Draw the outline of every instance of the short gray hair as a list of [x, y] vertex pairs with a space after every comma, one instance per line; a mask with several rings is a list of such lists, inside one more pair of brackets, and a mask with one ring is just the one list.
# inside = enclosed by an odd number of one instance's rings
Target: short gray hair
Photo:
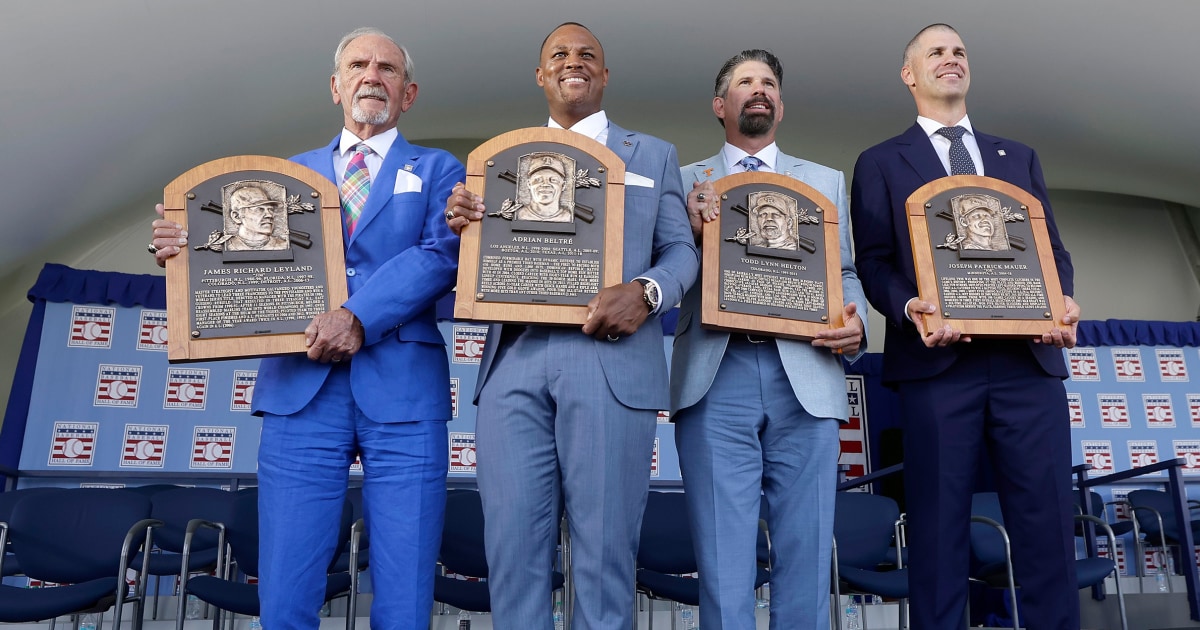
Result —
[[927, 26], [920, 30], [908, 43], [903, 51], [902, 60], [902, 67], [908, 66], [912, 53], [915, 52], [918, 40], [927, 32], [933, 30], [948, 30], [958, 35], [957, 30], [948, 24], [942, 23], [935, 23]]
[[336, 75], [340, 72], [341, 59], [345, 49], [353, 40], [366, 35], [373, 35], [385, 38], [396, 46], [400, 51], [404, 59], [405, 85], [415, 82], [415, 70], [411, 55], [407, 49], [381, 30], [373, 27], [360, 27], [346, 34], [340, 41], [335, 51], [334, 58], [334, 74]]

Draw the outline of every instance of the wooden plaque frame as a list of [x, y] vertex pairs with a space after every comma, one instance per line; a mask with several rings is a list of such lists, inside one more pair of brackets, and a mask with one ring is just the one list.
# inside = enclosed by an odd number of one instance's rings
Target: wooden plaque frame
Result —
[[[843, 300], [838, 211], [836, 204], [807, 184], [789, 176], [764, 172], [747, 172], [726, 176], [714, 182], [715, 193], [721, 205], [721, 211], [717, 218], [703, 226], [701, 321], [706, 328], [806, 340], [814, 338], [820, 331], [842, 327]], [[817, 314], [812, 321], [788, 316], [781, 312], [776, 315], [747, 313], [727, 301], [723, 303], [721, 281], [726, 269], [731, 267], [729, 256], [739, 256], [772, 261], [774, 257], [749, 253], [750, 248], [728, 240], [726, 233], [749, 223], [749, 208], [742, 212], [733, 206], [746, 202], [750, 191], [762, 190], [763, 186], [770, 190], [785, 190], [787, 195], [795, 197], [802, 215], [811, 211], [821, 224], [798, 226], [799, 238], [810, 242], [814, 248], [810, 254], [804, 254], [795, 262], [783, 260], [783, 264], [824, 265], [814, 273], [824, 284], [825, 310]]]
[[[266, 156], [235, 156], [215, 160], [196, 167], [179, 176], [164, 188], [164, 217], [189, 231], [189, 244], [167, 262], [168, 361], [173, 362], [254, 357], [307, 352], [303, 329], [317, 312], [303, 318], [250, 324], [258, 329], [247, 335], [222, 335], [216, 333], [210, 338], [195, 326], [193, 299], [200, 287], [194, 285], [192, 271], [213, 272], [214, 277], [229, 278], [233, 289], [261, 285], [237, 276], [254, 272], [260, 277], [273, 272], [277, 287], [305, 288], [304, 277], [312, 274], [323, 295], [328, 310], [341, 306], [348, 297], [342, 235], [340, 199], [337, 187], [318, 172], [288, 160]], [[220, 192], [227, 185], [247, 180], [267, 183], [267, 187], [286, 196], [283, 203], [275, 201], [276, 207], [287, 205], [289, 227], [287, 249], [303, 248], [305, 253], [293, 253], [307, 264], [280, 263], [267, 251], [232, 256], [244, 258], [259, 256], [260, 260], [225, 261], [230, 254], [217, 250], [202, 251], [197, 248], [215, 244], [219, 249], [232, 240], [228, 232], [211, 231], [209, 237], [202, 234], [214, 221], [207, 213], [223, 213], [223, 198], [214, 202], [213, 186]], [[273, 181], [272, 177], [295, 180], [299, 187]], [[312, 267], [312, 271], [285, 277], [303, 267]], [[299, 331], [276, 332], [279, 325]], [[218, 225], [227, 226], [228, 219], [222, 218]]]
[[[908, 198], [906, 205], [911, 242], [920, 298], [937, 306], [937, 312], [924, 315], [925, 331], [934, 330], [948, 324], [969, 336], [1034, 339], [1060, 326], [1066, 307], [1046, 225], [1045, 209], [1036, 197], [1011, 183], [988, 177], [972, 175], [956, 175], [935, 180], [918, 189]], [[1046, 301], [1043, 307], [1025, 307], [991, 308], [986, 317], [977, 316], [987, 307], [960, 310], [944, 308], [945, 297], [940, 289], [945, 281], [938, 268], [950, 264], [969, 265], [969, 270], [982, 274], [998, 274], [1002, 278], [1031, 271], [1042, 283]], [[953, 195], [982, 194], [1001, 200], [1003, 221], [995, 221], [1003, 228], [1011, 258], [996, 260], [960, 258], [968, 248], [957, 248], [963, 237], [955, 223], [949, 201]]]
[[[585, 176], [601, 183], [590, 188], [603, 192], [603, 203], [591, 206], [593, 221], [574, 220], [575, 230], [588, 231], [589, 238], [602, 238], [599, 289], [622, 283], [625, 165], [618, 155], [602, 144], [577, 133], [561, 129], [539, 127], [515, 130], [495, 137], [476, 148], [468, 155], [466, 188], [484, 198], [487, 208], [486, 215], [492, 215], [506, 205], [501, 203], [520, 198], [513, 191], [520, 172], [518, 160], [502, 164], [501, 153], [511, 157], [514, 153], [543, 154], [549, 150], [573, 157], [582, 154], [600, 167]], [[512, 234], [515, 221], [509, 222], [498, 216], [485, 216], [482, 221], [473, 221], [462, 231], [454, 315], [456, 319], [507, 323], [581, 325], [586, 322], [587, 313], [586, 300], [578, 304], [552, 303], [554, 298], [547, 298], [541, 303], [489, 300], [487, 295], [479, 291], [484, 238], [502, 238]], [[583, 190], [578, 178], [586, 174], [571, 175], [575, 191]], [[484, 230], [506, 230], [485, 235]]]

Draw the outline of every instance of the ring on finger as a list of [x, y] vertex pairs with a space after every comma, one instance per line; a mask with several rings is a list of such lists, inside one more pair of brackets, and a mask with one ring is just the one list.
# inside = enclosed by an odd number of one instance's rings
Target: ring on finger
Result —
[[153, 243], [149, 243], [147, 247], [147, 251], [152, 254], [156, 254], [160, 250]]
[[698, 193], [697, 196], [697, 200], [701, 202], [705, 201], [707, 196], [703, 193]]
[[455, 218], [455, 215], [453, 210], [451, 209], [447, 209], [444, 213], [444, 215], [447, 221], [449, 221]]

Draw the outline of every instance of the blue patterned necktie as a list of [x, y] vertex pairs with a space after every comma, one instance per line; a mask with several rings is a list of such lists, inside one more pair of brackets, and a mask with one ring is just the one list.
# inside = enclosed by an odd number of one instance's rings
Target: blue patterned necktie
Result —
[[740, 160], [737, 164], [743, 168], [746, 172], [757, 172], [765, 163], [760, 159], [753, 156], [747, 156]]
[[951, 143], [949, 151], [950, 175], [973, 175], [977, 174], [974, 162], [967, 150], [961, 137], [966, 133], [966, 128], [959, 126], [954, 127], [943, 127], [937, 130], [936, 133], [949, 139]]
[[365, 160], [366, 155], [373, 151], [364, 143], [360, 143], [354, 146], [354, 152], [347, 166], [340, 192], [347, 236], [352, 235], [360, 217], [370, 191], [370, 175]]

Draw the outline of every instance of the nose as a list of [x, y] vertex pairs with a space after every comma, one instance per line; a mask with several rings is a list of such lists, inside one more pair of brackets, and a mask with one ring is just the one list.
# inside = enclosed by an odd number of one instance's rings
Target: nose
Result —
[[367, 83], [376, 84], [381, 83], [378, 65], [371, 63], [366, 66], [363, 72], [362, 77], [363, 81]]

